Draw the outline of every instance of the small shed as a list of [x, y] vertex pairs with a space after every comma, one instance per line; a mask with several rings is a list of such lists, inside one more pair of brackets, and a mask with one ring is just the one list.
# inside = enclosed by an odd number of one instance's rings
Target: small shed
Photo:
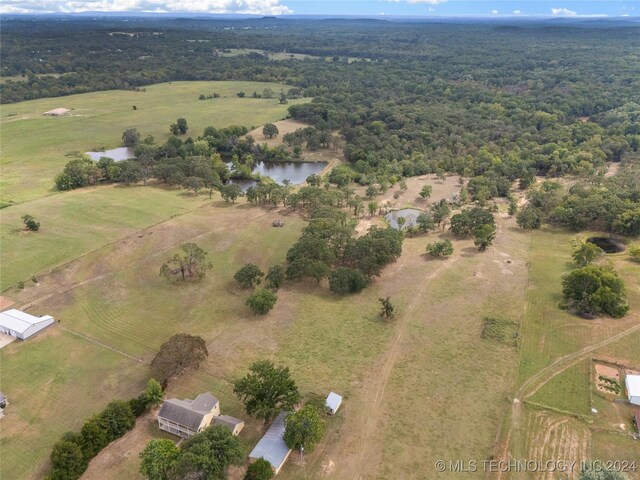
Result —
[[289, 456], [291, 451], [284, 441], [285, 423], [285, 419], [290, 412], [281, 412], [249, 455], [250, 460], [253, 461], [262, 458], [270, 463], [275, 474], [278, 474], [284, 464]]
[[47, 111], [42, 115], [49, 116], [63, 116], [69, 113], [72, 110], [65, 108], [58, 108]]
[[244, 427], [244, 421], [228, 415], [220, 415], [213, 418], [213, 424], [223, 426], [227, 428], [231, 431], [233, 435], [237, 436], [241, 432]]
[[0, 313], [0, 332], [4, 333], [23, 340], [27, 339], [55, 322], [52, 316], [45, 316], [37, 317], [16, 309], [11, 309]]
[[336, 413], [342, 402], [342, 396], [339, 395], [331, 391], [325, 402], [325, 409], [329, 414], [333, 415]]
[[636, 374], [627, 374], [625, 378], [625, 384], [629, 401], [631, 404], [640, 406], [640, 375]]

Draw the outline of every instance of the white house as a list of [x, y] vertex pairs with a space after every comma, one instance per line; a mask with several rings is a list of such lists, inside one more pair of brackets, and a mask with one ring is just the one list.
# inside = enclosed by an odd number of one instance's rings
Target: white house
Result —
[[281, 412], [249, 455], [250, 460], [253, 461], [262, 458], [270, 463], [275, 474], [278, 474], [291, 452], [284, 440], [285, 423], [284, 421], [289, 412]]
[[36, 317], [16, 309], [12, 309], [0, 313], [0, 332], [4, 333], [23, 340], [27, 339], [55, 322], [54, 317], [48, 316]]
[[342, 396], [339, 395], [331, 391], [325, 402], [325, 410], [332, 415], [336, 413], [342, 402]]
[[219, 400], [209, 393], [206, 392], [199, 395], [195, 400], [187, 399], [182, 400], [178, 399], [173, 399], [165, 400], [158, 414], [158, 426], [162, 430], [184, 438], [189, 438], [209, 426], [214, 417], [220, 414]]
[[625, 384], [627, 392], [629, 403], [636, 405], [640, 405], [640, 375], [636, 374], [627, 374], [625, 380]]

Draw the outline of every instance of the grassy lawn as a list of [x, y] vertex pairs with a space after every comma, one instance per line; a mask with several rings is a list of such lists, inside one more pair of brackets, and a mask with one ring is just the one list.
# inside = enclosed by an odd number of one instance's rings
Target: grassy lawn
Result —
[[590, 415], [591, 406], [589, 401], [591, 385], [590, 384], [590, 374], [591, 361], [586, 359], [571, 367], [554, 377], [539, 389], [529, 400], [537, 404], [564, 411], [574, 413], [578, 415]]
[[[14, 286], [21, 280], [30, 285], [31, 274], [39, 275], [49, 269], [83, 255], [107, 243], [133, 234], [141, 229], [204, 204], [206, 196], [197, 199], [189, 195], [180, 194], [177, 190], [169, 190], [153, 187], [126, 187], [116, 186], [80, 190], [37, 200], [0, 210], [1, 229], [0, 234], [0, 291]], [[34, 216], [41, 224], [40, 232], [27, 232], [22, 227], [21, 216], [27, 214]]]
[[[2, 179], [0, 183], [3, 203], [19, 203], [53, 193], [53, 180], [68, 160], [64, 155], [71, 151], [87, 151], [121, 146], [121, 133], [128, 128], [138, 128], [142, 136], [153, 135], [157, 142], [163, 142], [169, 135], [169, 125], [181, 117], [187, 118], [189, 126], [188, 136], [196, 137], [209, 125], [220, 127], [236, 124], [249, 128], [286, 117], [288, 106], [309, 100], [291, 100], [288, 105], [280, 105], [278, 99], [237, 98], [236, 92], [243, 91], [249, 96], [253, 91], [261, 92], [267, 87], [278, 93], [289, 88], [283, 85], [260, 82], [172, 82], [145, 87], [145, 91], [106, 91], [29, 101], [3, 106], [0, 121], [0, 141], [2, 145]], [[71, 114], [64, 117], [44, 117], [41, 113], [57, 107], [72, 108]], [[210, 95], [214, 92], [219, 93], [221, 98], [203, 101], [197, 100], [200, 94]]]
[[[544, 460], [570, 458], [574, 460], [639, 458], [640, 446], [621, 430], [620, 424], [628, 422], [625, 405], [615, 405], [592, 394], [590, 385], [591, 357], [605, 359], [637, 368], [640, 364], [640, 331], [631, 334], [590, 353], [574, 365], [550, 377], [528, 400], [544, 407], [592, 417], [590, 398], [599, 412], [590, 423], [539, 407], [527, 408], [521, 413], [511, 437], [511, 451], [514, 456]], [[523, 322], [518, 385], [558, 358], [598, 343], [637, 324], [640, 319], [640, 278], [637, 265], [629, 262], [626, 254], [607, 255], [602, 263], [613, 267], [626, 283], [631, 312], [622, 319], [602, 318], [586, 320], [560, 309], [562, 275], [571, 268], [571, 253], [575, 242], [588, 238], [589, 232], [578, 235], [552, 230], [543, 229], [532, 233], [532, 247], [529, 259], [529, 284], [527, 288], [525, 317]]]
[[101, 410], [111, 399], [128, 399], [138, 394], [144, 387], [143, 379], [149, 373], [146, 366], [111, 351], [94, 345], [55, 326], [26, 342], [16, 341], [0, 350], [1, 372], [1, 388], [10, 400], [2, 422], [0, 477], [10, 479], [43, 478], [51, 446], [66, 431], [79, 429], [89, 416]]

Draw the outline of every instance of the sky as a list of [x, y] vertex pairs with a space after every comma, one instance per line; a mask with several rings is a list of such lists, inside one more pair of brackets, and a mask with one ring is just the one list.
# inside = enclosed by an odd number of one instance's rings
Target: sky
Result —
[[213, 13], [268, 15], [345, 15], [368, 16], [381, 15], [398, 16], [457, 16], [461, 15], [512, 16], [526, 16], [535, 15], [575, 17], [586, 16], [640, 16], [640, 0], [466, 0], [1, 0], [0, 5], [0, 13], [59, 13], [98, 12], [136, 12]]

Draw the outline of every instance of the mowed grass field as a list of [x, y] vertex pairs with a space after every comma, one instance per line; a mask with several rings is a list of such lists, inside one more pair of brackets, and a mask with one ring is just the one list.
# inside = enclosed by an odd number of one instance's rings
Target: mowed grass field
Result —
[[[288, 105], [280, 105], [278, 99], [260, 99], [248, 98], [254, 91], [261, 93], [267, 87], [278, 93], [289, 89], [284, 85], [260, 82], [172, 82], [145, 87], [143, 91], [109, 91], [35, 100], [2, 106], [0, 117], [0, 165], [2, 172], [0, 183], [3, 203], [19, 203], [53, 193], [53, 180], [69, 159], [64, 154], [74, 151], [82, 152], [122, 146], [121, 133], [128, 128], [137, 128], [143, 137], [153, 135], [157, 142], [163, 142], [169, 135], [169, 125], [181, 117], [188, 119], [189, 131], [183, 138], [200, 136], [206, 126], [222, 127], [235, 124], [249, 128], [284, 118], [290, 105], [307, 101], [309, 99], [291, 100]], [[62, 117], [43, 117], [43, 112], [59, 107], [73, 109], [69, 115]], [[221, 98], [202, 101], [198, 100], [200, 94], [210, 95], [220, 93]], [[236, 92], [245, 91], [247, 98], [237, 98]]]
[[[32, 287], [31, 275], [39, 276], [52, 268], [77, 258], [110, 242], [133, 234], [141, 229], [203, 205], [206, 197], [195, 197], [175, 189], [167, 189], [151, 186], [105, 186], [74, 191], [50, 197], [41, 198], [0, 210], [0, 264], [0, 291], [15, 286], [20, 280]], [[24, 229], [21, 218], [25, 213], [33, 216], [42, 224], [39, 232], [29, 232]]]
[[[544, 374], [522, 391], [524, 406], [515, 405], [508, 419], [511, 425], [509, 452], [514, 457], [541, 461], [554, 460], [585, 461], [594, 459], [607, 460], [628, 460], [640, 458], [640, 445], [629, 435], [631, 414], [626, 405], [618, 406], [595, 396], [591, 382], [592, 359], [605, 359], [634, 368], [640, 368], [640, 331], [636, 329], [640, 322], [640, 274], [638, 265], [630, 262], [627, 253], [607, 255], [600, 263], [612, 266], [626, 283], [630, 312], [622, 320], [605, 317], [586, 320], [560, 309], [562, 276], [572, 268], [571, 253], [575, 245], [589, 237], [589, 231], [578, 235], [544, 228], [532, 233], [532, 245], [529, 263], [529, 282], [527, 289], [518, 374], [516, 387], [522, 386], [538, 372], [544, 370]], [[531, 479], [550, 478], [543, 475], [521, 473], [510, 475], [499, 475], [493, 478]], [[569, 472], [568, 478], [577, 479], [579, 471]], [[629, 478], [640, 478], [638, 473], [629, 472]], [[607, 340], [617, 334], [621, 337], [612, 341]], [[599, 413], [595, 415], [590, 411], [595, 406]]]

